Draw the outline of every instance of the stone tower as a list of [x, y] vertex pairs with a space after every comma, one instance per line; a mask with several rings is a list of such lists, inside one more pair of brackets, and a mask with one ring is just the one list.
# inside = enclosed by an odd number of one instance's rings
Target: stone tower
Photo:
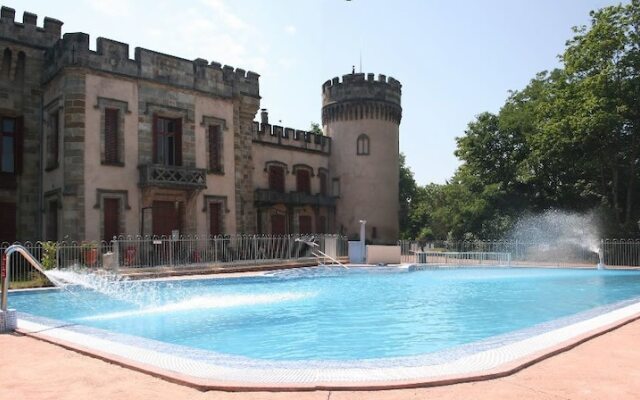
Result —
[[323, 98], [322, 121], [325, 134], [332, 138], [332, 150], [329, 162], [333, 194], [338, 196], [336, 207], [336, 223], [339, 230], [350, 238], [358, 237], [360, 229], [360, 220], [366, 220], [366, 238], [374, 243], [387, 244], [396, 243], [399, 235], [399, 126], [402, 114], [401, 101], [401, 83], [393, 78], [380, 74], [376, 80], [373, 74], [353, 73], [325, 82], [322, 88]]

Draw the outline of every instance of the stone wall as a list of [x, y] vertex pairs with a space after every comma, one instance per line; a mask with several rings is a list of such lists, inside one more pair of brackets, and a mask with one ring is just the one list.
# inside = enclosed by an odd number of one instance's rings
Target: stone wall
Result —
[[85, 154], [85, 120], [86, 92], [85, 87], [86, 73], [80, 69], [69, 69], [65, 71], [63, 94], [64, 101], [63, 112], [63, 129], [62, 133], [63, 149], [61, 162], [64, 174], [63, 193], [62, 232], [63, 237], [67, 236], [72, 240], [84, 240], [85, 236], [84, 212], [85, 202], [85, 192], [84, 188], [85, 182], [84, 168]]
[[235, 176], [236, 228], [238, 233], [245, 233], [249, 234], [256, 233], [257, 229], [256, 223], [257, 219], [254, 201], [254, 194], [253, 173], [254, 167], [252, 156], [252, 146], [253, 120], [259, 108], [259, 99], [248, 96], [239, 96], [234, 101], [234, 144], [235, 154], [234, 158], [235, 168]]
[[193, 90], [215, 96], [230, 98], [239, 94], [259, 98], [258, 74], [229, 66], [222, 67], [217, 61], [209, 63], [203, 59], [189, 60], [141, 48], [135, 48], [135, 59], [128, 59], [129, 45], [108, 39], [98, 38], [95, 51], [89, 50], [89, 35], [85, 33], [68, 33], [46, 52], [47, 61], [44, 73], [45, 80], [54, 76], [62, 69], [70, 66], [87, 68], [94, 71], [101, 71], [127, 77], [160, 83], [180, 88]]
[[3, 61], [0, 67], [0, 115], [7, 117], [17, 117], [23, 119], [23, 146], [22, 171], [16, 175], [16, 185], [12, 188], [0, 188], [0, 201], [16, 202], [16, 224], [18, 240], [31, 240], [40, 238], [41, 221], [40, 174], [42, 90], [41, 83], [45, 49], [53, 44], [59, 39], [62, 22], [49, 18], [44, 18], [44, 27], [37, 27], [37, 15], [25, 11], [21, 22], [15, 21], [15, 10], [3, 6], [0, 10], [0, 56]]

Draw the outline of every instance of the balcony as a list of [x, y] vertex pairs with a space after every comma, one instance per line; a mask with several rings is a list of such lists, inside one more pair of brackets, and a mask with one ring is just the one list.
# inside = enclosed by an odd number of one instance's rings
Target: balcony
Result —
[[321, 195], [320, 194], [314, 195], [301, 192], [294, 192], [284, 193], [266, 189], [256, 189], [255, 194], [255, 202], [258, 204], [268, 205], [281, 203], [284, 204], [296, 206], [303, 206], [305, 205], [316, 206], [335, 207], [336, 203], [336, 198], [331, 196]]
[[190, 190], [199, 190], [206, 189], [206, 170], [202, 169], [180, 166], [172, 166], [153, 164], [139, 165], [140, 173], [140, 187], [151, 187], [149, 186], [159, 187], [174, 188]]

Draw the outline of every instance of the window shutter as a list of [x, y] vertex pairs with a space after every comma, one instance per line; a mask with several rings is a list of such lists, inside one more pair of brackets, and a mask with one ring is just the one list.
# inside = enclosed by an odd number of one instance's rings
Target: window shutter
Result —
[[175, 125], [176, 129], [175, 134], [175, 166], [182, 166], [182, 120], [183, 119], [179, 118], [175, 120]]
[[221, 235], [222, 233], [221, 225], [222, 215], [222, 210], [221, 203], [217, 202], [211, 202], [209, 206], [210, 206], [210, 234], [213, 236]]
[[24, 139], [24, 119], [21, 115], [21, 117], [16, 118], [16, 127], [14, 137], [14, 170], [17, 175], [22, 173], [23, 169]]
[[153, 163], [156, 164], [158, 163], [158, 118], [157, 114], [153, 113], [152, 124], [152, 139], [153, 147], [152, 151], [153, 157]]
[[309, 171], [301, 169], [297, 171], [296, 175], [297, 191], [305, 193], [310, 193], [310, 176]]
[[105, 148], [104, 161], [109, 164], [114, 164], [119, 162], [118, 145], [118, 122], [119, 110], [107, 108], [104, 115], [105, 121]]
[[209, 166], [210, 170], [217, 171], [221, 170], [220, 160], [221, 136], [219, 127], [212, 124], [209, 128]]
[[283, 193], [285, 189], [284, 174], [284, 168], [277, 166], [269, 166], [269, 183], [270, 189], [279, 192]]
[[327, 194], [327, 178], [325, 173], [319, 173], [318, 176], [319, 176], [320, 184], [320, 193], [323, 197], [324, 196]]
[[104, 225], [103, 240], [108, 242], [112, 240], [114, 236], [120, 235], [120, 200], [115, 198], [104, 198], [103, 201], [103, 227]]

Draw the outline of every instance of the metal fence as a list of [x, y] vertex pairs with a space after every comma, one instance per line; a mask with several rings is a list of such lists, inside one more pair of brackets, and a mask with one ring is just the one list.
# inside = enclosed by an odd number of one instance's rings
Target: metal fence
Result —
[[[210, 266], [231, 267], [245, 265], [288, 262], [313, 257], [309, 246], [297, 240], [303, 238], [317, 242], [320, 250], [337, 258], [348, 256], [348, 243], [345, 237], [334, 235], [303, 236], [299, 235], [275, 236], [249, 235], [233, 235], [231, 236], [212, 236], [150, 237], [135, 236], [119, 237], [110, 242], [45, 242], [41, 241], [16, 243], [22, 245], [48, 268], [82, 267], [87, 268], [114, 268], [197, 267], [206, 267]], [[11, 279], [15, 286], [19, 286], [21, 282], [30, 283], [36, 287], [41, 280], [43, 284], [47, 281], [18, 254], [13, 254], [11, 262]], [[0, 254], [13, 243], [2, 242], [0, 246]]]
[[[112, 242], [114, 253], [120, 267], [131, 268], [165, 266], [174, 267], [208, 265], [233, 266], [257, 263], [278, 262], [312, 257], [310, 247], [297, 239], [304, 238], [299, 235], [273, 236], [251, 235], [234, 235], [232, 236], [185, 236], [175, 239], [168, 237], [121, 237]], [[323, 251], [333, 252], [339, 257], [347, 256], [347, 242], [345, 237], [330, 235], [321, 235], [312, 237]]]
[[416, 262], [420, 264], [468, 265], [486, 265], [511, 266], [511, 253], [489, 252], [462, 252], [420, 251], [415, 253], [416, 255]]
[[[402, 261], [408, 263], [418, 262], [416, 253], [423, 252], [445, 252], [478, 253], [475, 259], [480, 265], [481, 253], [510, 253], [511, 265], [527, 265], [570, 266], [595, 266], [599, 261], [599, 256], [597, 250], [580, 243], [572, 242], [544, 242], [509, 240], [477, 240], [473, 241], [400, 241]], [[604, 264], [608, 266], [623, 267], [635, 267], [640, 266], [640, 240], [634, 239], [627, 240], [613, 239], [601, 239], [597, 245], [602, 252]], [[443, 263], [435, 255], [425, 262], [429, 263]], [[474, 260], [471, 255], [466, 260]]]

